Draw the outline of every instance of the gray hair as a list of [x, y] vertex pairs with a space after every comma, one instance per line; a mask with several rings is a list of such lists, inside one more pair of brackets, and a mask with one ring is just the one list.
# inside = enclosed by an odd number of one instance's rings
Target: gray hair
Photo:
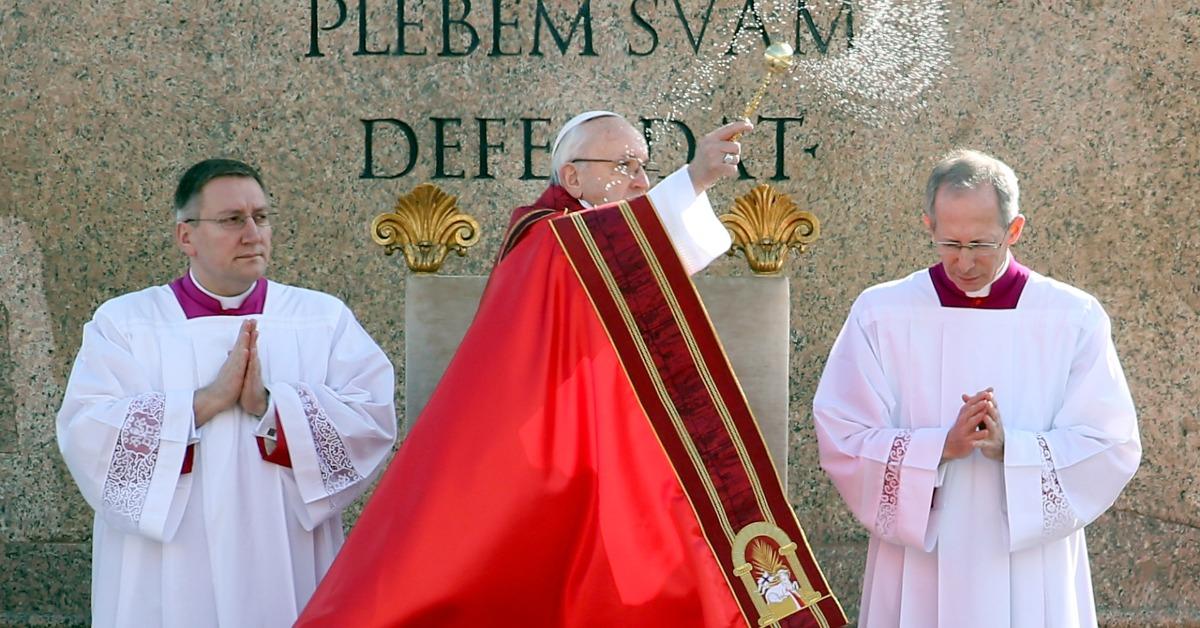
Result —
[[933, 168], [926, 186], [924, 211], [931, 223], [936, 223], [933, 206], [938, 190], [947, 186], [959, 190], [974, 190], [985, 184], [991, 185], [996, 194], [999, 208], [999, 220], [1002, 225], [1009, 225], [1019, 213], [1019, 190], [1017, 177], [1012, 169], [999, 159], [975, 150], [959, 149], [948, 154]]
[[615, 114], [606, 114], [592, 117], [566, 131], [558, 141], [551, 157], [551, 172], [549, 182], [556, 185], [561, 185], [559, 171], [564, 165], [579, 157], [579, 149], [587, 138], [587, 134], [583, 129], [588, 123], [599, 119], [621, 117]]

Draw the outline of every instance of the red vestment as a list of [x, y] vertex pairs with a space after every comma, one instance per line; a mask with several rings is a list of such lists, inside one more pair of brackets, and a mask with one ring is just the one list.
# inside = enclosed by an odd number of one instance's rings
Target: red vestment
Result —
[[[809, 596], [776, 626], [842, 626], [845, 618], [813, 561], [747, 407], [696, 294], [647, 199], [584, 211], [559, 188], [551, 187], [535, 207], [518, 209], [475, 319], [431, 399], [390, 466], [330, 571], [300, 618], [297, 626], [758, 626], [753, 587], [762, 562], [798, 566]], [[735, 534], [770, 520], [792, 544], [761, 536], [738, 545]]]

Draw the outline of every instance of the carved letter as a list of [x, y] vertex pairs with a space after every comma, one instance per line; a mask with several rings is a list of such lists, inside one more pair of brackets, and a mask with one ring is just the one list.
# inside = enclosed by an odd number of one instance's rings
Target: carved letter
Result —
[[643, 51], [634, 50], [632, 43], [629, 44], [627, 50], [629, 54], [636, 56], [647, 56], [653, 53], [657, 48], [659, 40], [657, 32], [654, 28], [643, 16], [638, 13], [637, 6], [639, 0], [632, 0], [630, 6], [631, 16], [637, 26], [649, 33], [651, 40], [649, 48]]
[[[726, 53], [728, 55], [734, 55], [737, 41], [742, 30], [756, 30], [760, 31], [764, 46], [770, 46], [770, 40], [765, 28], [764, 21], [760, 14], [755, 0], [747, 0], [741, 12], [732, 38], [730, 46]], [[747, 13], [751, 13], [752, 21], [751, 25], [746, 25], [746, 19]]]
[[775, 171], [770, 180], [777, 181], [790, 180], [785, 172], [786, 164], [785, 152], [786, 142], [786, 124], [789, 122], [795, 122], [803, 124], [804, 117], [769, 117], [759, 116], [759, 123], [766, 122], [775, 122], [775, 147], [776, 151], [775, 160]]
[[495, 179], [488, 169], [488, 160], [489, 154], [494, 148], [499, 152], [504, 152], [505, 144], [502, 142], [494, 144], [489, 143], [488, 138], [488, 122], [495, 122], [503, 123], [506, 121], [501, 118], [476, 118], [479, 131], [479, 171], [476, 179]]
[[492, 48], [488, 56], [516, 56], [522, 53], [520, 48], [511, 52], [505, 51], [502, 46], [502, 41], [503, 31], [505, 27], [515, 30], [519, 33], [518, 26], [518, 19], [508, 22], [503, 21], [501, 13], [503, 0], [492, 0]]
[[[480, 40], [477, 30], [466, 20], [471, 11], [471, 0], [460, 0], [463, 8], [461, 19], [453, 19], [450, 15], [450, 0], [442, 0], [442, 35], [443, 45], [440, 56], [448, 56], [455, 57], [466, 56], [474, 52], [478, 47]], [[459, 51], [454, 50], [451, 44], [452, 39], [451, 34], [451, 26], [457, 26], [468, 34], [469, 43], [465, 50]]]
[[[393, 179], [407, 175], [415, 166], [418, 150], [417, 138], [412, 128], [405, 122], [392, 118], [381, 118], [377, 119], [360, 119], [364, 126], [364, 169], [360, 175], [360, 179]], [[376, 124], [382, 124], [394, 126], [403, 134], [408, 144], [408, 161], [402, 171], [396, 174], [385, 175], [375, 173], [373, 150], [374, 134]]]
[[715, 0], [709, 0], [707, 8], [703, 16], [703, 20], [698, 34], [694, 35], [689, 22], [680, 3], [680, 0], [674, 0], [674, 4], [676, 9], [677, 14], [695, 54], [699, 53], [700, 46], [703, 40], [711, 18], [715, 2]]
[[[368, 19], [367, 0], [359, 0], [359, 34], [358, 49], [352, 56], [375, 55], [385, 55], [390, 52], [390, 48], [386, 48], [382, 50], [369, 50], [367, 41], [368, 33]], [[404, 0], [396, 0], [402, 3]]]
[[443, 118], [433, 117], [435, 141], [435, 171], [433, 179], [458, 179], [465, 178], [464, 171], [450, 172], [445, 171], [445, 155], [446, 149], [452, 149], [457, 152], [461, 150], [461, 144], [457, 142], [453, 143], [446, 143], [445, 133], [446, 127], [451, 125], [457, 127], [461, 126], [461, 118]]
[[533, 173], [532, 158], [532, 151], [535, 149], [550, 153], [550, 146], [549, 142], [541, 144], [534, 144], [532, 138], [533, 133], [532, 128], [534, 123], [543, 123], [548, 124], [551, 120], [547, 118], [521, 118], [523, 135], [523, 155], [524, 171], [520, 179], [523, 180], [531, 180], [548, 179], [547, 175], [536, 175]]
[[584, 46], [580, 56], [597, 56], [592, 46], [592, 34], [590, 10], [590, 0], [584, 0], [570, 25], [570, 29], [565, 39], [560, 34], [553, 24], [542, 0], [536, 0], [535, 25], [533, 40], [533, 47], [529, 56], [542, 56], [540, 49], [541, 29], [543, 22], [559, 50], [564, 56], [579, 25], [583, 23]]
[[797, 54], [805, 54], [804, 48], [801, 44], [801, 24], [804, 23], [819, 53], [826, 54], [829, 46], [837, 30], [839, 20], [845, 12], [847, 47], [853, 47], [853, 2], [846, 1], [839, 4], [838, 12], [831, 22], [827, 37], [823, 38], [807, 5], [806, 0], [800, 0], [797, 4], [797, 17], [795, 23], [795, 49]]
[[347, 17], [347, 8], [344, 0], [335, 0], [338, 7], [338, 18], [330, 26], [320, 26], [318, 16], [318, 6], [319, 0], [310, 0], [310, 47], [306, 57], [322, 57], [325, 55], [319, 50], [318, 39], [319, 31], [331, 31], [341, 26], [345, 21]]
[[[643, 134], [650, 146], [651, 152], [655, 142], [651, 142], [651, 128], [654, 123], [665, 123], [669, 122], [670, 126], [675, 128], [683, 134], [687, 147], [687, 156], [684, 163], [690, 163], [695, 156], [696, 141], [693, 133], [687, 125], [678, 120], [667, 120], [659, 118], [642, 118]], [[658, 143], [662, 143], [660, 139]]]
[[426, 54], [427, 50], [423, 47], [418, 50], [409, 50], [406, 44], [406, 31], [411, 27], [419, 34], [422, 30], [422, 23], [419, 21], [411, 22], [406, 20], [406, 8], [405, 4], [406, 0], [396, 0], [397, 30], [397, 37], [396, 56], [422, 56]]

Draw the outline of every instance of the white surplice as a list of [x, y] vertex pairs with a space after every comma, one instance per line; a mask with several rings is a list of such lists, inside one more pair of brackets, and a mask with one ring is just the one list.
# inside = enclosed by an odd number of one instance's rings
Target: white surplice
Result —
[[[161, 286], [118, 297], [102, 305], [84, 328], [82, 346], [73, 369], [58, 420], [58, 445], [84, 497], [95, 511], [92, 598], [94, 626], [247, 627], [288, 626], [295, 620], [344, 540], [340, 510], [360, 494], [387, 456], [395, 439], [394, 374], [389, 361], [340, 300], [322, 293], [270, 282], [262, 315], [187, 318], [170, 287]], [[260, 359], [273, 410], [261, 421], [237, 408], [224, 411], [199, 428], [194, 428], [192, 393], [213, 381], [246, 318], [258, 318]], [[277, 418], [285, 435], [292, 469], [263, 460], [255, 437]], [[180, 474], [189, 440], [195, 443], [192, 472]]]
[[[1141, 451], [1134, 406], [1111, 339], [1109, 319], [1095, 297], [1032, 272], [1015, 310], [942, 308], [927, 269], [867, 290], [858, 298], [835, 343], [813, 402], [822, 465], [859, 522], [871, 532], [858, 625], [864, 628], [900, 626], [915, 628], [1066, 628], [1097, 625], [1083, 527], [1109, 508], [1137, 469]], [[1004, 462], [994, 461], [977, 452], [939, 466], [944, 440], [962, 405], [961, 394], [972, 394], [992, 386], [1005, 431]]]

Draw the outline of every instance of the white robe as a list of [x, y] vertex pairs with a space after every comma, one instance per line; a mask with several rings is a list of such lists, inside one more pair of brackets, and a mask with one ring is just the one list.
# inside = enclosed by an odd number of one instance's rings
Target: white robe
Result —
[[[1109, 318], [1092, 295], [1032, 272], [1015, 310], [942, 308], [927, 270], [867, 290], [857, 300], [832, 350], [813, 403], [822, 465], [859, 522], [871, 532], [858, 625], [864, 628], [895, 626], [918, 628], [1065, 628], [1097, 625], [1083, 528], [1110, 507], [1138, 466], [1141, 451], [1134, 406], [1111, 339]], [[1003, 464], [977, 452], [939, 466], [944, 440], [962, 405], [960, 394], [971, 394], [992, 386], [1006, 435]]]
[[[344, 540], [340, 510], [361, 493], [389, 453], [395, 437], [394, 374], [391, 364], [341, 301], [326, 294], [270, 282], [262, 315], [186, 318], [170, 286], [161, 286], [118, 297], [102, 305], [84, 328], [82, 346], [74, 366], [57, 423], [58, 443], [74, 479], [94, 511], [92, 605], [94, 626], [246, 627], [287, 626], [295, 620]], [[193, 391], [212, 382], [246, 318], [259, 319], [258, 347], [265, 384], [286, 437], [292, 469], [262, 460], [255, 435], [275, 419], [274, 411], [261, 421], [237, 408], [226, 410], [195, 430], [192, 403]], [[193, 471], [180, 474], [189, 440], [195, 440]]]

